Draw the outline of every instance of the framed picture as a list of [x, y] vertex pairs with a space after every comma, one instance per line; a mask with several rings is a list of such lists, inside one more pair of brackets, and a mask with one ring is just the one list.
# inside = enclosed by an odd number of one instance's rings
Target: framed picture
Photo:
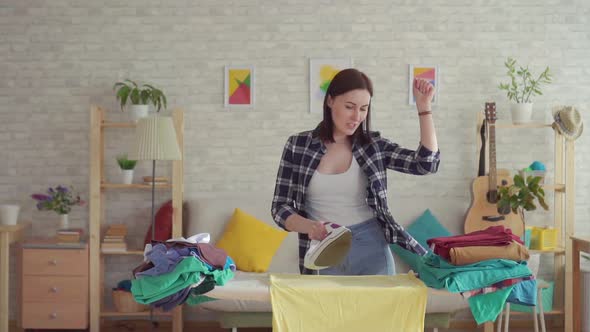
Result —
[[335, 75], [341, 70], [352, 67], [352, 58], [324, 58], [322, 59], [310, 58], [309, 68], [310, 72], [309, 74], [310, 82], [310, 113], [323, 114], [323, 104], [327, 88]]
[[255, 100], [255, 83], [254, 66], [225, 66], [224, 93], [224, 104], [226, 108], [243, 107], [253, 107]]
[[415, 105], [415, 99], [413, 95], [413, 82], [414, 78], [422, 78], [427, 80], [434, 86], [435, 90], [435, 95], [431, 103], [435, 105], [438, 99], [439, 83], [439, 79], [438, 75], [439, 73], [438, 66], [434, 65], [409, 65], [409, 79], [408, 84], [409, 104]]

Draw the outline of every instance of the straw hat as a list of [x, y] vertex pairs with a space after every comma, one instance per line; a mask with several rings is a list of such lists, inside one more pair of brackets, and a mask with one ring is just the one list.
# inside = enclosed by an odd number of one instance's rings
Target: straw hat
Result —
[[571, 106], [562, 106], [554, 109], [553, 112], [554, 123], [552, 125], [553, 128], [563, 135], [566, 139], [571, 140], [575, 140], [582, 134], [583, 130], [583, 124], [580, 113], [575, 107]]

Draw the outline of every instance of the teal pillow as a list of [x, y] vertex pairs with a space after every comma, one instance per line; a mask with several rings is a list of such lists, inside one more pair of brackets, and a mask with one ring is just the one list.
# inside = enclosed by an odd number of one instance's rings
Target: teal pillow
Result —
[[[424, 248], [428, 249], [427, 240], [431, 238], [446, 236], [450, 236], [451, 234], [438, 220], [431, 212], [429, 209], [426, 209], [420, 217], [419, 217], [406, 228], [406, 231], [420, 243]], [[403, 248], [396, 244], [391, 244], [390, 247], [393, 252], [407, 264], [409, 265], [412, 270], [417, 271], [417, 263], [420, 256]]]

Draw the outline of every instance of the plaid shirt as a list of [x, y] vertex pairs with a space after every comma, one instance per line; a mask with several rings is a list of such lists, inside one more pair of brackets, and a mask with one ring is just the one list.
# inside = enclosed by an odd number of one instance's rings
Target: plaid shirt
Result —
[[[371, 132], [372, 142], [362, 146], [353, 141], [352, 149], [353, 155], [367, 176], [368, 182], [367, 203], [374, 212], [382, 227], [386, 238], [389, 243], [396, 243], [402, 247], [423, 256], [427, 251], [395, 221], [389, 210], [387, 203], [387, 168], [401, 172], [419, 175], [424, 175], [437, 172], [440, 161], [440, 152], [433, 152], [420, 144], [416, 151], [403, 148], [380, 136], [379, 132]], [[316, 130], [303, 132], [290, 137], [285, 145], [279, 167], [271, 211], [274, 221], [281, 227], [286, 230], [285, 223], [287, 218], [293, 214], [298, 214], [306, 218], [305, 200], [306, 190], [311, 178], [318, 166], [322, 157], [326, 152], [326, 147], [319, 137]], [[301, 273], [311, 273], [303, 265], [303, 259], [309, 247], [310, 240], [307, 234], [299, 233], [299, 264]]]

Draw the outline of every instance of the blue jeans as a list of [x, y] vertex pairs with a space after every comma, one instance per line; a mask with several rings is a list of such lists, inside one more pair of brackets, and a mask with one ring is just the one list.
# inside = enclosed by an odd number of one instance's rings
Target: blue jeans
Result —
[[377, 219], [374, 218], [348, 227], [352, 232], [352, 244], [349, 252], [347, 256], [339, 265], [320, 270], [315, 272], [320, 275], [395, 275], [395, 270], [394, 259], [389, 246], [385, 238], [381, 225]]

